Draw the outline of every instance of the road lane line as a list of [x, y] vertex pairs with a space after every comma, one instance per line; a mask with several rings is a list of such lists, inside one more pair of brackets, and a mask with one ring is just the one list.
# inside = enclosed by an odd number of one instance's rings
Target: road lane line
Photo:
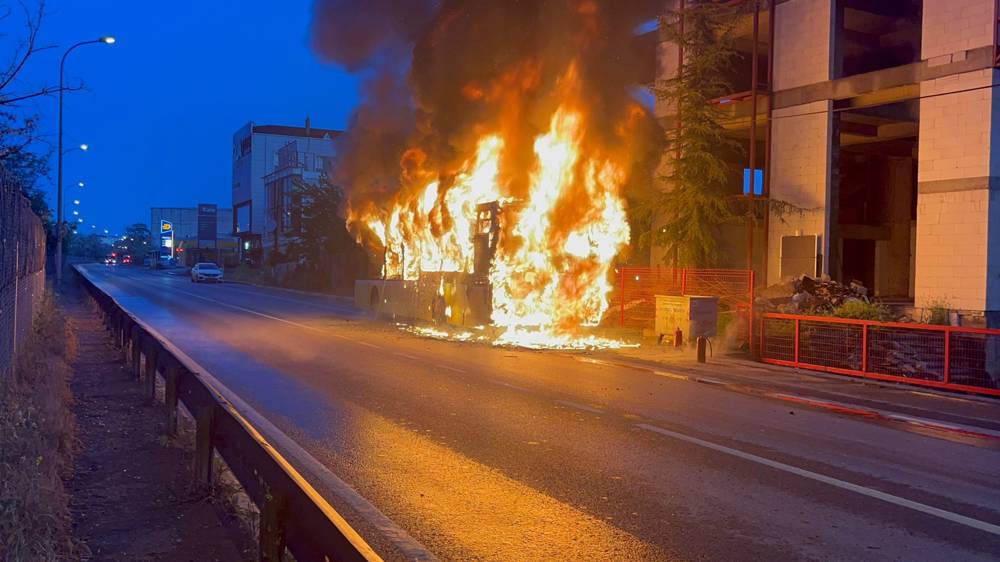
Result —
[[336, 333], [326, 329], [315, 327], [282, 318], [257, 311], [244, 307], [228, 303], [193, 293], [177, 289], [173, 289], [177, 292], [191, 296], [226, 307], [263, 317], [290, 325], [328, 335], [338, 338], [373, 347], [379, 347], [363, 342], [361, 342], [353, 338]]
[[441, 368], [455, 372], [461, 373], [465, 373], [468, 372], [464, 370], [459, 368], [448, 366], [449, 365], [438, 364], [437, 367]]
[[852, 483], [763, 457], [649, 424], [637, 424], [636, 427], [713, 450], [829, 485], [943, 519], [995, 535], [1000, 537], [1000, 526], [921, 503], [874, 489]]
[[518, 391], [526, 393], [531, 393], [530, 389], [502, 381], [494, 379], [486, 379], [490, 382]]
[[418, 361], [422, 360], [422, 359], [416, 356], [411, 355], [404, 353], [398, 352], [394, 352], [394, 355], [412, 360]]
[[604, 414], [603, 410], [596, 408], [583, 404], [578, 403], [567, 400], [556, 400], [555, 403], [562, 405], [572, 408], [590, 413], [599, 415]]
[[359, 341], [356, 341], [357, 344], [376, 349], [382, 349], [380, 346], [366, 342], [358, 340]]
[[320, 307], [332, 310], [338, 312], [351, 312], [344, 307], [328, 303], [318, 302], [310, 302], [304, 299], [296, 299], [270, 294], [266, 291], [258, 291], [236, 288], [232, 283], [226, 285], [226, 289], [236, 293], [239, 293], [251, 296], [255, 296], [311, 307]]

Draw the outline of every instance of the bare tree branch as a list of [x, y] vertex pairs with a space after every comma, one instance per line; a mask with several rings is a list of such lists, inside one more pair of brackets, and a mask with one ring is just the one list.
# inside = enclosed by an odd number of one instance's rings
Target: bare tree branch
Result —
[[[61, 88], [55, 87], [45, 87], [40, 90], [32, 93], [6, 98], [0, 97], [0, 106], [10, 106], [18, 102], [37, 97], [58, 93]], [[61, 89], [62, 91], [79, 91], [84, 89], [84, 85], [82, 83], [77, 86], [66, 86]]]
[[8, 66], [7, 70], [0, 74], [0, 93], [13, 81], [23, 68], [32, 55], [38, 51], [35, 46], [38, 32], [41, 26], [44, 10], [44, 0], [40, 0], [38, 6], [37, 14], [33, 15], [26, 5], [22, 1], [20, 4], [25, 13], [27, 33], [27, 38], [22, 42], [23, 54], [19, 57], [15, 54], [14, 59]]

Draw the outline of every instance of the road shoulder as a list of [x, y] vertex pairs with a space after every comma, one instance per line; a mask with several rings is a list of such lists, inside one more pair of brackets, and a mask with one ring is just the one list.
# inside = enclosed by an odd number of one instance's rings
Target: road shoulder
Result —
[[75, 399], [73, 409], [78, 421], [79, 452], [75, 459], [74, 476], [68, 484], [76, 534], [87, 543], [96, 560], [156, 560], [164, 562], [196, 560], [243, 560], [248, 558], [247, 543], [236, 521], [229, 520], [209, 493], [194, 485], [190, 472], [191, 451], [176, 441], [167, 439], [162, 432], [162, 413], [145, 399], [140, 385], [128, 376], [98, 317], [83, 300], [82, 293], [72, 291], [62, 303], [75, 328], [80, 349], [73, 366], [71, 386]]

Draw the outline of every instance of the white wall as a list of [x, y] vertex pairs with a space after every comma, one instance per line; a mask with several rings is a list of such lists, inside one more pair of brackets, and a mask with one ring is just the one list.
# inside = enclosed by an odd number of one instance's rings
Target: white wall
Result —
[[[987, 69], [923, 82], [921, 86], [918, 182], [919, 186], [916, 227], [915, 304], [919, 308], [942, 302], [953, 308], [977, 311], [1000, 310], [1000, 196], [996, 187], [1000, 172], [1000, 126], [1000, 112], [996, 90], [988, 87], [1000, 78], [995, 70]], [[924, 0], [922, 57], [945, 62], [964, 58], [966, 50], [989, 45], [993, 43], [994, 0]], [[975, 90], [961, 93], [949, 93], [968, 89]]]

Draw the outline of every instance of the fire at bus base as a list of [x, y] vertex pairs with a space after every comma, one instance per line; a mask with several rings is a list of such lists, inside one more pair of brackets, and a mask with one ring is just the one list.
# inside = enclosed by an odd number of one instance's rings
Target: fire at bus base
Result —
[[[599, 335], [614, 285], [612, 268], [631, 244], [625, 189], [650, 182], [662, 132], [648, 110], [631, 94], [640, 84], [648, 84], [647, 71], [632, 52], [636, 27], [652, 12], [653, 0], [562, 0], [535, 2], [410, 1], [377, 0], [381, 10], [394, 14], [390, 27], [337, 8], [350, 0], [328, 1], [333, 17], [317, 19], [315, 30], [320, 52], [347, 67], [370, 70], [362, 102], [341, 142], [333, 178], [344, 188], [346, 224], [381, 270], [355, 285], [356, 304], [431, 336], [540, 348], [618, 347], [625, 344]], [[346, 37], [373, 38], [366, 42], [347, 42]]]
[[[432, 321], [467, 328], [492, 326], [490, 338], [497, 344], [541, 348], [621, 347], [623, 342], [587, 334], [587, 329], [598, 325], [607, 309], [614, 259], [628, 243], [630, 235], [622, 189], [626, 174], [609, 153], [585, 152], [580, 144], [586, 117], [570, 105], [560, 105], [552, 114], [548, 130], [535, 138], [527, 192], [523, 197], [514, 196], [497, 177], [505, 146], [502, 133], [483, 134], [476, 144], [476, 151], [445, 188], [440, 177], [434, 177], [421, 188], [399, 194], [385, 208], [369, 207], [351, 215], [348, 223], [361, 223], [376, 236], [384, 249], [383, 280], [359, 283], [357, 294], [362, 305], [380, 314], [405, 319]], [[469, 339], [469, 332], [445, 332], [429, 329], [424, 334]], [[575, 71], [571, 66], [563, 78], [565, 88], [572, 91]]]

